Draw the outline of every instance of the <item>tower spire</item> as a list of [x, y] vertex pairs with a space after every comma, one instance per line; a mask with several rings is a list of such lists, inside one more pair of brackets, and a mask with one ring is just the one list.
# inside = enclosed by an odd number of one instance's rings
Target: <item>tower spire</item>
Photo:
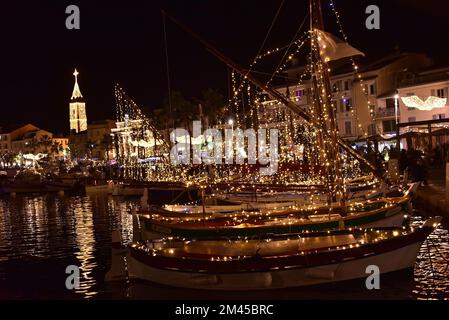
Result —
[[80, 73], [75, 69], [73, 74], [75, 78], [75, 82], [72, 94], [69, 105], [70, 130], [75, 130], [76, 133], [86, 131], [87, 129], [87, 119], [85, 102], [79, 88], [77, 77]]
[[71, 98], [71, 100], [75, 100], [83, 98], [82, 94], [81, 94], [79, 86], [77, 81], [77, 77], [79, 74], [79, 73], [75, 67], [75, 70], [73, 74], [75, 78], [75, 82]]

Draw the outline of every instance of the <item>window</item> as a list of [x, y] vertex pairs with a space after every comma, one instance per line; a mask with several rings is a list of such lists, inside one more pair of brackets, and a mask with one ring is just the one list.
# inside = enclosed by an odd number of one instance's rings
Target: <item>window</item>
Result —
[[448, 96], [448, 89], [446, 88], [440, 88], [442, 89], [437, 89], [436, 92], [436, 96], [440, 98], [447, 98]]
[[347, 81], [344, 81], [344, 90], [347, 91], [351, 88], [350, 87], [349, 81], [345, 80]]
[[383, 129], [384, 133], [387, 133], [396, 132], [396, 121], [394, 120], [384, 120], [383, 123]]
[[351, 135], [352, 133], [352, 123], [349, 121], [345, 121], [345, 134], [347, 135]]
[[339, 92], [341, 88], [341, 81], [337, 81], [333, 84], [333, 88], [332, 88], [334, 93]]
[[301, 89], [299, 89], [295, 91], [295, 96], [298, 97], [303, 97], [305, 94], [305, 90]]
[[445, 114], [436, 114], [432, 116], [433, 120], [445, 119], [445, 117], [446, 119]]
[[369, 87], [369, 94], [372, 95], [376, 95], [376, 88], [375, 84], [371, 84]]
[[347, 112], [351, 111], [352, 107], [352, 99], [350, 98], [344, 98], [342, 101], [344, 107], [343, 107], [345, 112]]
[[386, 108], [395, 108], [396, 99], [394, 98], [390, 98], [386, 99]]
[[416, 117], [409, 117], [408, 120], [408, 122], [416, 122]]

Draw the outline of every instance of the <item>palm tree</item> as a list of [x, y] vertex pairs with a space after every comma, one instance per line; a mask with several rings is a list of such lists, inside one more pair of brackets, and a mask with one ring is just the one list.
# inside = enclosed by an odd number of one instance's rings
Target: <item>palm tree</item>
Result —
[[62, 145], [58, 142], [54, 141], [51, 146], [51, 152], [55, 158], [62, 152], [64, 151], [64, 149]]
[[46, 154], [48, 154], [51, 147], [53, 143], [52, 139], [47, 135], [43, 135], [39, 140], [39, 144], [44, 147], [44, 150]]
[[195, 117], [195, 113], [197, 109], [195, 105], [184, 97], [181, 92], [177, 91], [173, 91], [171, 94], [171, 109], [168, 98], [164, 99], [163, 108], [165, 116], [169, 115], [170, 121], [168, 124], [169, 127], [176, 127], [182, 125], [187, 129], [189, 128], [188, 124], [189, 120], [193, 120]]
[[70, 141], [68, 148], [70, 155], [70, 156], [72, 160], [78, 156], [78, 151], [75, 143], [71, 142]]
[[206, 126], [212, 125], [216, 124], [216, 120], [219, 115], [223, 110], [225, 103], [223, 94], [217, 89], [206, 89], [202, 91], [200, 99], [194, 99], [197, 103], [201, 104], [202, 113], [205, 117], [206, 121]]

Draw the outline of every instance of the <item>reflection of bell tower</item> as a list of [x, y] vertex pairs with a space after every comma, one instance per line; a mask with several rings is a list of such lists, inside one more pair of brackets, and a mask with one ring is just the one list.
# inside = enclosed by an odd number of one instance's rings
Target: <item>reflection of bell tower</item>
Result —
[[78, 72], [75, 68], [75, 72], [73, 74], [75, 77], [75, 82], [72, 94], [70, 101], [70, 131], [75, 130], [76, 133], [88, 130], [87, 129], [87, 119], [85, 103], [82, 95], [80, 91], [79, 86], [77, 80]]

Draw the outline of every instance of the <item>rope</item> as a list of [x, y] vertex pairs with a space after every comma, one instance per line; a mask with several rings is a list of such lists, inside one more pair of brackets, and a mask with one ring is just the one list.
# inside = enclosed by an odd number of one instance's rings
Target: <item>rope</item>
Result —
[[[282, 1], [274, 17], [262, 43], [255, 57], [250, 65], [249, 69], [246, 72], [245, 77], [242, 78], [245, 79], [248, 74], [251, 73], [253, 67], [256, 63], [258, 59], [258, 57], [262, 51], [274, 26], [276, 22], [280, 12], [286, 0], [282, 0]], [[242, 89], [244, 84], [244, 80], [242, 80], [237, 91], [239, 93]], [[230, 106], [233, 102], [234, 97], [231, 98], [231, 93], [230, 96]], [[223, 119], [224, 115], [223, 113], [219, 120], [220, 121]], [[229, 77], [228, 80], [228, 85], [230, 88], [229, 83]]]
[[266, 84], [267, 85], [272, 81], [277, 70], [279, 69], [288, 53], [292, 45], [294, 44], [298, 37], [298, 35], [300, 31], [304, 25], [310, 13], [308, 13], [304, 18], [301, 24], [297, 30], [292, 40], [288, 46], [287, 50], [284, 53], [284, 54], [275, 70], [272, 75], [270, 79]]
[[254, 65], [257, 60], [257, 58], [260, 54], [265, 46], [266, 43], [271, 32], [273, 27], [274, 27], [275, 23], [284, 4], [285, 0], [282, 0], [282, 1], [275, 15], [269, 28], [261, 45], [253, 61], [250, 66], [249, 70], [246, 73], [247, 76], [252, 70], [253, 65]]

